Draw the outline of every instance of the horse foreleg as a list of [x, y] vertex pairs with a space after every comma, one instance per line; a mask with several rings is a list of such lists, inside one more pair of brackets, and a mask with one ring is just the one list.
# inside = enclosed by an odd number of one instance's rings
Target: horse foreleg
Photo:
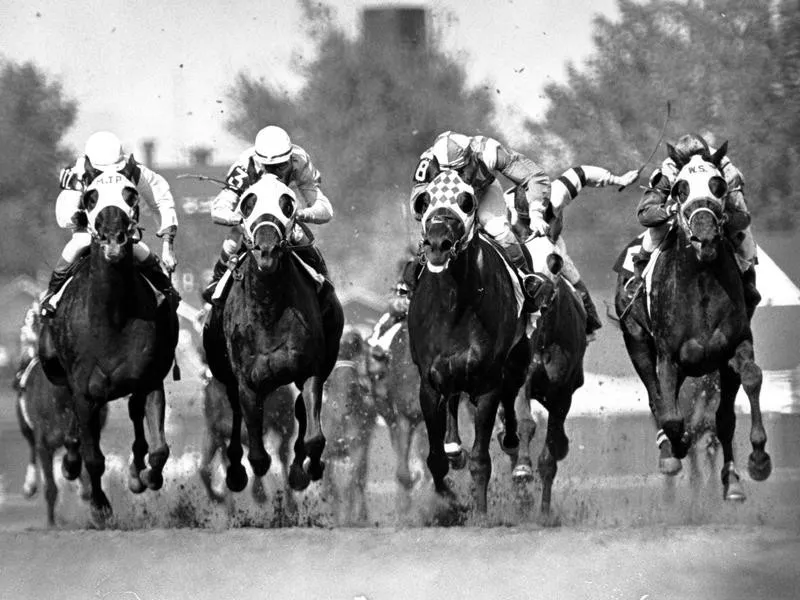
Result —
[[397, 508], [400, 514], [406, 513], [410, 507], [410, 491], [416, 482], [412, 477], [409, 466], [409, 456], [413, 433], [413, 428], [406, 415], [397, 415], [394, 422], [389, 426], [389, 432], [396, 459], [396, 466], [395, 475], [398, 483]]
[[473, 485], [473, 494], [476, 511], [483, 514], [487, 513], [487, 491], [492, 468], [489, 447], [500, 400], [497, 392], [493, 391], [477, 397], [474, 427], [475, 434], [473, 446], [469, 459], [469, 464]]
[[163, 470], [170, 453], [165, 437], [165, 395], [162, 383], [156, 388], [148, 393], [144, 403], [145, 416], [147, 423], [149, 436], [152, 446], [148, 455], [148, 461], [150, 468], [141, 472], [140, 476], [142, 483], [152, 490], [159, 490], [163, 484]]
[[677, 459], [683, 459], [687, 454], [690, 441], [688, 432], [685, 428], [684, 421], [678, 407], [678, 393], [685, 377], [675, 362], [670, 357], [658, 356], [656, 369], [661, 393], [659, 400], [656, 406], [656, 416], [658, 424], [669, 440], [673, 456]]
[[31, 498], [37, 493], [38, 480], [36, 443], [33, 430], [28, 424], [24, 416], [22, 404], [24, 401], [24, 396], [20, 394], [17, 400], [16, 410], [19, 427], [22, 434], [28, 444], [29, 452], [29, 459], [23, 485], [23, 495], [27, 498]]
[[459, 426], [459, 411], [461, 395], [458, 393], [449, 395], [446, 399], [447, 411], [446, 428], [444, 448], [451, 467], [456, 470], [460, 470], [465, 467], [467, 458], [466, 452], [462, 447], [462, 441], [460, 437]]
[[449, 461], [444, 449], [444, 440], [446, 431], [447, 407], [445, 402], [441, 400], [440, 396], [423, 377], [420, 383], [420, 403], [427, 430], [429, 445], [427, 464], [433, 478], [434, 486], [438, 494], [450, 500], [455, 500], [454, 494], [445, 480], [449, 467]]
[[296, 491], [301, 491], [306, 489], [310, 483], [310, 478], [303, 466], [306, 456], [306, 447], [304, 442], [307, 428], [306, 403], [302, 391], [297, 397], [294, 404], [295, 410], [295, 416], [298, 426], [298, 431], [294, 446], [294, 457], [289, 470], [289, 484], [291, 488]]
[[230, 385], [226, 385], [226, 392], [232, 412], [232, 424], [231, 435], [226, 454], [229, 462], [226, 474], [226, 484], [229, 490], [236, 492], [242, 491], [246, 486], [248, 478], [246, 471], [241, 462], [243, 454], [241, 437], [242, 423], [242, 411], [239, 399], [239, 389], [236, 383]]
[[293, 492], [289, 483], [289, 464], [291, 440], [294, 428], [294, 421], [292, 416], [287, 423], [276, 425], [279, 436], [278, 454], [281, 465], [283, 484], [283, 500], [282, 505], [285, 518], [289, 524], [297, 524], [298, 508]]
[[266, 475], [271, 465], [271, 458], [266, 449], [263, 442], [264, 430], [264, 399], [261, 394], [254, 392], [245, 386], [239, 385], [239, 398], [242, 409], [248, 436], [248, 459], [255, 477], [260, 478]]
[[305, 451], [310, 460], [308, 468], [308, 475], [312, 481], [318, 481], [322, 476], [324, 469], [324, 463], [321, 458], [326, 442], [321, 426], [322, 388], [324, 379], [318, 376], [313, 376], [304, 382], [302, 393], [307, 423], [304, 439]]
[[80, 438], [80, 448], [83, 460], [91, 482], [91, 498], [90, 503], [93, 516], [101, 525], [112, 513], [112, 508], [102, 488], [102, 476], [105, 470], [105, 457], [99, 447], [100, 435], [100, 408], [82, 394], [75, 394], [74, 403], [79, 426]]
[[518, 420], [518, 432], [519, 442], [516, 462], [512, 471], [512, 480], [516, 483], [525, 484], [533, 480], [532, 458], [530, 451], [530, 445], [536, 431], [536, 423], [531, 412], [530, 401], [527, 396], [526, 389], [527, 386], [523, 386], [518, 393], [515, 402], [515, 410]]
[[751, 411], [751, 426], [750, 439], [753, 450], [749, 457], [748, 468], [751, 477], [756, 481], [762, 481], [768, 478], [772, 469], [771, 458], [765, 450], [767, 438], [763, 424], [760, 406], [760, 393], [762, 381], [762, 372], [754, 360], [752, 343], [748, 340], [739, 345], [734, 356], [729, 363], [730, 368], [736, 373], [749, 399]]
[[558, 469], [557, 462], [564, 459], [567, 455], [569, 450], [569, 441], [564, 428], [565, 420], [571, 404], [571, 393], [561, 393], [548, 396], [548, 403], [551, 407], [548, 411], [547, 433], [545, 443], [539, 458], [537, 469], [542, 482], [541, 512], [546, 524], [553, 524], [550, 519], [552, 487]]
[[44, 434], [38, 436], [37, 444], [38, 454], [42, 472], [44, 495], [46, 500], [47, 510], [47, 522], [49, 527], [55, 527], [55, 506], [58, 494], [58, 489], [54, 478], [53, 467], [53, 450], [47, 444]]
[[61, 466], [62, 474], [66, 480], [72, 481], [78, 478], [84, 470], [82, 467], [82, 458], [80, 452], [79, 429], [79, 424], [77, 414], [73, 411], [65, 436], [64, 445], [66, 452], [63, 457]]
[[134, 441], [132, 445], [132, 457], [128, 477], [128, 486], [130, 491], [135, 494], [139, 494], [146, 489], [146, 485], [141, 479], [140, 474], [146, 467], [145, 460], [149, 447], [145, 436], [144, 425], [146, 397], [140, 393], [135, 393], [130, 396], [128, 400], [128, 413], [134, 429]]

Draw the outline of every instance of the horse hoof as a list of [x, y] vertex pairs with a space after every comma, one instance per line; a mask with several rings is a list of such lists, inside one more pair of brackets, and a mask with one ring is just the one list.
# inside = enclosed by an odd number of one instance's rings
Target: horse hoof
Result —
[[292, 490], [297, 491], [303, 491], [310, 485], [310, 477], [300, 465], [292, 464], [289, 471], [289, 485]]
[[227, 470], [226, 477], [226, 484], [229, 490], [236, 492], [241, 492], [246, 487], [248, 479], [245, 468], [240, 464], [236, 465], [230, 464]]
[[561, 526], [561, 519], [550, 511], [549, 507], [543, 507], [541, 511], [540, 515], [538, 519], [538, 523], [543, 527], [553, 528]]
[[451, 468], [455, 470], [461, 470], [465, 468], [467, 463], [467, 453], [462, 449], [464, 448], [459, 448], [458, 452], [452, 453], [448, 453], [447, 457]]
[[764, 481], [770, 476], [772, 469], [771, 459], [768, 453], [764, 452], [757, 454], [755, 452], [750, 454], [748, 462], [748, 471], [751, 478], [755, 481]]
[[149, 489], [155, 491], [159, 490], [163, 485], [163, 477], [162, 472], [151, 469], [146, 469], [141, 472], [140, 477], [143, 484]]
[[94, 497], [91, 503], [91, 518], [94, 525], [100, 528], [103, 528], [113, 513], [110, 503], [104, 493], [100, 490], [99, 494]]
[[141, 479], [138, 475], [130, 474], [128, 478], [128, 487], [130, 491], [134, 494], [140, 494], [145, 491], [146, 487], [145, 483]]
[[739, 480], [731, 482], [725, 486], [724, 493], [724, 500], [731, 502], [744, 502], [746, 498], [743, 488]]
[[512, 471], [512, 481], [517, 484], [527, 484], [534, 480], [532, 467], [527, 464], [517, 464]]
[[516, 443], [512, 443], [506, 444], [506, 432], [501, 430], [497, 434], [497, 439], [501, 449], [505, 453], [514, 459], [518, 456], [519, 448], [519, 438], [515, 436], [516, 440]]
[[682, 469], [682, 464], [680, 460], [674, 457], [669, 457], [665, 458], [659, 458], [659, 472], [664, 475], [673, 476], [677, 475]]
[[63, 477], [69, 481], [73, 481], [78, 478], [81, 472], [81, 468], [82, 464], [80, 458], [76, 460], [69, 460], [66, 454], [62, 460], [61, 468]]
[[270, 468], [271, 464], [271, 456], [267, 456], [263, 459], [251, 459], [248, 457], [251, 467], [255, 476], [259, 478], [265, 476], [268, 472]]
[[308, 474], [311, 481], [319, 481], [322, 477], [324, 472], [325, 466], [325, 462], [321, 460], [317, 461], [310, 461], [308, 468]]

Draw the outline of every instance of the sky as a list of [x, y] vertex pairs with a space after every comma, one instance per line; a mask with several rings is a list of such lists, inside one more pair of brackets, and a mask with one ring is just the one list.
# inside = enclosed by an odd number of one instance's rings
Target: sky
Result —
[[[127, 151], [140, 155], [144, 139], [155, 139], [157, 164], [186, 164], [190, 147], [200, 145], [213, 147], [215, 162], [230, 163], [249, 143], [231, 136], [226, 129], [230, 109], [227, 93], [239, 72], [297, 91], [303, 82], [292, 66], [292, 57], [311, 58], [314, 50], [304, 30], [300, 8], [290, 0], [213, 0], [207, 1], [167, 0], [159, 2], [140, 0], [3, 0], [0, 9], [0, 58], [19, 62], [32, 61], [62, 87], [66, 95], [79, 103], [78, 117], [64, 141], [78, 153], [91, 132], [104, 129], [116, 132]], [[541, 91], [548, 81], [564, 81], [567, 60], [580, 64], [592, 51], [592, 18], [598, 13], [613, 19], [617, 16], [616, 0], [432, 0], [401, 4], [429, 9], [429, 26], [440, 35], [446, 52], [465, 61], [470, 85], [492, 85], [498, 104], [498, 134], [511, 144], [520, 139], [519, 126], [525, 117], [540, 117], [546, 107]], [[364, 7], [393, 6], [399, 3], [361, 0], [327, 0], [343, 28], [354, 37], [360, 32], [360, 12]]]

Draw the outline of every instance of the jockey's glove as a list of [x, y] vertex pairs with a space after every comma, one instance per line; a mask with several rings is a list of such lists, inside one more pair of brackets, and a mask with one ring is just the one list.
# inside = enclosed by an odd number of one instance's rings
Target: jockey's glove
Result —
[[224, 225], [232, 226], [240, 224], [242, 220], [241, 214], [230, 208], [229, 207], [212, 207], [212, 219], [214, 223]]
[[529, 227], [531, 231], [534, 236], [544, 236], [548, 234], [550, 228], [546, 221], [542, 217], [538, 216], [532, 216]]
[[78, 183], [78, 179], [77, 175], [72, 168], [68, 167], [62, 169], [60, 173], [59, 181], [61, 189], [71, 189], [75, 190], [79, 189]]
[[620, 176], [612, 176], [611, 184], [626, 187], [630, 185], [639, 179], [640, 172], [638, 169], [629, 171]]
[[665, 205], [665, 210], [668, 216], [672, 216], [676, 214], [679, 210], [680, 206], [677, 202], [670, 202]]

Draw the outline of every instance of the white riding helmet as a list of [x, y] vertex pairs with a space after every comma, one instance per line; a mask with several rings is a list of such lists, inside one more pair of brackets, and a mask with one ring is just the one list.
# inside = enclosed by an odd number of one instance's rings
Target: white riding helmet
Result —
[[283, 129], [279, 127], [270, 125], [260, 130], [256, 136], [254, 145], [255, 153], [254, 159], [258, 162], [264, 165], [274, 165], [287, 162], [290, 158], [292, 150], [292, 145], [288, 133]]
[[116, 167], [124, 158], [121, 143], [116, 135], [107, 131], [100, 131], [91, 135], [88, 139], [85, 146], [85, 154], [94, 167], [102, 170]]
[[466, 165], [470, 157], [470, 139], [468, 136], [450, 131], [439, 134], [432, 147], [432, 152], [441, 168], [457, 170]]

